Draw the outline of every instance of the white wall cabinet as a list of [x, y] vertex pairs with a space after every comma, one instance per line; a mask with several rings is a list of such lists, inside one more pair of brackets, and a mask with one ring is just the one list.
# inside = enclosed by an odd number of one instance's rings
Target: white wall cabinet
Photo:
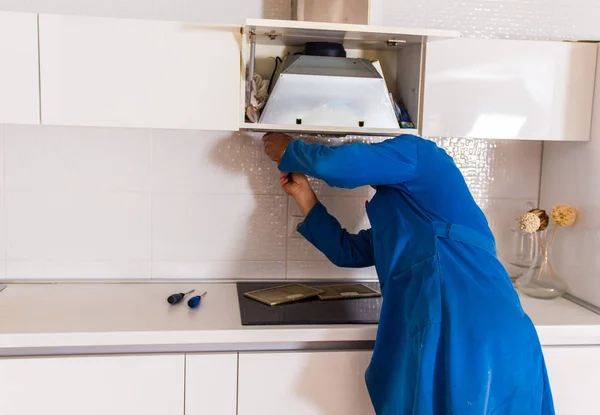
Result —
[[[226, 130], [278, 131], [392, 136], [404, 133], [420, 133], [426, 136], [437, 136], [558, 141], [589, 141], [598, 49], [596, 44], [584, 43], [456, 38], [459, 32], [430, 29], [385, 28], [376, 26], [266, 20], [249, 20], [245, 27], [210, 26], [188, 23], [72, 16], [23, 14], [0, 12], [0, 53], [4, 63], [0, 68], [0, 123], [15, 123], [86, 126]], [[416, 129], [376, 129], [360, 123], [354, 127], [254, 124], [245, 121], [247, 75], [251, 69], [268, 80], [276, 60], [300, 51], [308, 41], [326, 41], [343, 43], [349, 57], [379, 60], [389, 91], [405, 103]]]
[[594, 414], [599, 412], [598, 395], [598, 385], [600, 385], [600, 346], [585, 347], [581, 346], [545, 347], [544, 354], [551, 384], [556, 412], [557, 414], [580, 415]]
[[184, 355], [167, 355], [141, 356], [64, 357], [34, 358], [10, 358], [0, 359], [0, 414], [5, 415], [32, 415], [36, 414], [91, 415], [123, 414], [134, 415], [184, 415]]
[[212, 27], [185, 23], [71, 16], [40, 15], [41, 111], [43, 124], [62, 125], [221, 130], [237, 130], [239, 113], [240, 27]]
[[597, 45], [589, 43], [548, 42], [534, 41], [476, 39], [460, 38], [427, 44], [423, 107], [422, 133], [427, 136], [463, 137], [560, 141], [588, 141], [590, 137], [590, 125], [594, 95], [593, 89], [595, 76]]
[[39, 76], [38, 53], [38, 38], [37, 15], [25, 13], [0, 12], [0, 123], [27, 124], [38, 124], [40, 111], [39, 104]]
[[363, 351], [350, 352], [301, 352], [261, 353], [241, 353], [239, 359], [239, 388], [238, 415], [279, 415], [283, 413], [287, 415], [363, 415], [374, 414], [364, 381], [364, 373], [370, 361], [371, 352]]
[[200, 415], [204, 414], [217, 415], [237, 415], [237, 373], [238, 357], [237, 353], [229, 353], [225, 354], [186, 354], [186, 372], [185, 415]]

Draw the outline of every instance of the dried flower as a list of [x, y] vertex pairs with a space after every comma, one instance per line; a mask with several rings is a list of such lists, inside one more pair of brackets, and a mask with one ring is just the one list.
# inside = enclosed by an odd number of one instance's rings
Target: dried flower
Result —
[[537, 208], [538, 209], [533, 209], [529, 211], [529, 212], [534, 214], [539, 217], [540, 221], [540, 225], [538, 229], [540, 231], [547, 229], [550, 219], [548, 215], [545, 210]]
[[572, 206], [565, 204], [559, 204], [554, 206], [551, 210], [551, 220], [558, 225], [562, 227], [566, 227], [570, 226], [575, 222], [577, 215], [576, 210]]
[[520, 217], [518, 221], [519, 223], [519, 228], [522, 232], [527, 233], [533, 233], [537, 232], [540, 227], [540, 218], [536, 214], [532, 213], [526, 213]]

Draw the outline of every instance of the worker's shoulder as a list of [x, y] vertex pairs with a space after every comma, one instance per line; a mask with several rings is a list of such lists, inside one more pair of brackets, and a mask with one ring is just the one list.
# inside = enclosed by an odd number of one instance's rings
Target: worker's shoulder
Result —
[[423, 138], [419, 136], [412, 134], [402, 134], [384, 141], [384, 142], [391, 143], [429, 143], [430, 141]]
[[416, 135], [410, 134], [403, 134], [389, 139], [382, 142], [383, 145], [392, 146], [396, 148], [402, 148], [407, 149], [411, 148], [415, 150], [419, 148], [435, 146], [437, 145], [433, 142]]

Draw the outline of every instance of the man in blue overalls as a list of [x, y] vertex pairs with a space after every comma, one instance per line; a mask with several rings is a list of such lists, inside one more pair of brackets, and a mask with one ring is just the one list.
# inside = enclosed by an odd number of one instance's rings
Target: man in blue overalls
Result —
[[[366, 374], [366, 382], [377, 415], [424, 414], [444, 415], [497, 414], [555, 414], [541, 347], [534, 326], [522, 308], [517, 294], [505, 270], [497, 258], [494, 238], [483, 213], [474, 200], [462, 175], [450, 156], [432, 142], [413, 135], [405, 135], [376, 144], [348, 144], [335, 147], [305, 143], [279, 133], [270, 133], [263, 138], [266, 154], [280, 165], [282, 188], [295, 199], [306, 218], [297, 230], [339, 267], [376, 267], [383, 296], [383, 302], [373, 356]], [[373, 185], [377, 191], [366, 209], [372, 228], [355, 234], [348, 233], [317, 199], [305, 175], [321, 179], [331, 186], [346, 188]]]

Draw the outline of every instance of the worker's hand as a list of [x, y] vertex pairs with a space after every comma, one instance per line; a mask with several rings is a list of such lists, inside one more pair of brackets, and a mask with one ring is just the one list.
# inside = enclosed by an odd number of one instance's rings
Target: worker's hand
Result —
[[308, 179], [305, 174], [299, 173], [280, 173], [280, 183], [283, 190], [289, 195], [293, 197], [301, 194], [307, 192], [312, 192]]
[[311, 187], [306, 176], [301, 173], [280, 173], [280, 183], [283, 190], [288, 194], [293, 197], [305, 217], [317, 203], [318, 199]]
[[267, 156], [272, 160], [278, 163], [280, 162], [282, 157], [289, 142], [293, 140], [293, 138], [283, 133], [274, 132], [272, 133], [268, 133], [263, 137], [264, 149]]

